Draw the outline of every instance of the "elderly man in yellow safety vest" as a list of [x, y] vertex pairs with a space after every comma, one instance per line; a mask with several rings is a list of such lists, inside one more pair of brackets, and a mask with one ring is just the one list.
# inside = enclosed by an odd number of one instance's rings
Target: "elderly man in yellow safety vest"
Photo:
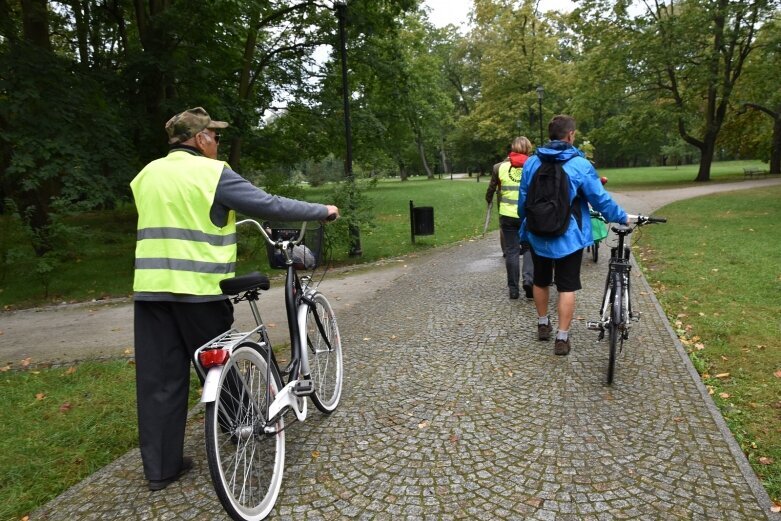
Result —
[[271, 195], [254, 186], [217, 158], [221, 130], [229, 123], [212, 120], [204, 108], [196, 107], [173, 116], [165, 126], [170, 147], [167, 155], [148, 164], [131, 182], [138, 218], [134, 284], [134, 321], [139, 441], [145, 476], [150, 490], [162, 490], [192, 468], [192, 458], [182, 456], [189, 389], [190, 363], [195, 349], [230, 328], [233, 321], [233, 305], [219, 288], [220, 280], [234, 276], [236, 257], [236, 211], [252, 216], [277, 220], [324, 220], [338, 216], [338, 207], [303, 202]]

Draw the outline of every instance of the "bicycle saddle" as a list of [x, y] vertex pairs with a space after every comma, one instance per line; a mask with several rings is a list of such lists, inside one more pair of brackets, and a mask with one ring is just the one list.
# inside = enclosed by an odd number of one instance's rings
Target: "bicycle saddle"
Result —
[[242, 292], [255, 289], [266, 290], [270, 289], [270, 282], [267, 276], [258, 272], [253, 272], [248, 274], [222, 280], [219, 284], [223, 294], [228, 295], [236, 295]]

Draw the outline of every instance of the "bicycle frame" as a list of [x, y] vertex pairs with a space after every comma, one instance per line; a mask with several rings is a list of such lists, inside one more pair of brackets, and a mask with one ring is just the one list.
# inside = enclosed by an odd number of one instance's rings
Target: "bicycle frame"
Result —
[[[285, 288], [285, 303], [291, 348], [289, 364], [284, 368], [280, 368], [275, 358], [256, 304], [257, 296], [248, 299], [256, 326], [253, 330], [243, 333], [233, 329], [208, 342], [197, 350], [194, 355], [196, 366], [204, 381], [201, 403], [215, 402], [222, 371], [233, 349], [257, 337], [257, 343], [265, 349], [267, 372], [267, 378], [271, 378], [272, 365], [284, 385], [284, 375], [288, 376], [287, 382], [268, 405], [266, 431], [272, 433], [278, 417], [291, 408], [299, 421], [304, 421], [307, 415], [307, 403], [305, 395], [310, 387], [305, 382], [309, 381], [310, 373], [307, 354], [303, 347], [303, 341], [306, 337], [306, 306], [301, 306], [301, 301], [311, 305], [311, 297], [318, 291], [309, 287], [306, 279], [298, 276], [292, 253], [293, 247], [300, 243], [306, 230], [306, 222], [303, 223], [300, 233], [295, 241], [286, 240], [274, 241], [256, 220], [246, 219], [236, 223], [237, 227], [244, 224], [254, 224], [265, 239], [284, 255], [286, 267]], [[215, 364], [206, 370], [202, 364], [200, 356], [204, 353], [218, 350], [223, 353], [213, 355]]]

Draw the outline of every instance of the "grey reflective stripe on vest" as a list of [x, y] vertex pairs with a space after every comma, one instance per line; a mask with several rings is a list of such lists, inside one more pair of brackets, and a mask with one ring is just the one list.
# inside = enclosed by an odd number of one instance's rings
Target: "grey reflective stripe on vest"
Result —
[[150, 239], [173, 239], [186, 240], [196, 242], [204, 242], [214, 246], [226, 246], [236, 244], [237, 240], [235, 233], [223, 236], [221, 235], [208, 234], [198, 230], [186, 229], [170, 227], [151, 227], [138, 230], [137, 235], [137, 240]]
[[236, 262], [226, 263], [218, 263], [166, 258], [137, 258], [135, 264], [135, 269], [162, 269], [193, 272], [211, 274], [227, 274], [235, 272]]
[[[520, 183], [515, 185], [510, 185], [502, 186], [501, 191], [499, 202], [501, 203], [516, 204], [518, 203], [518, 199], [517, 195], [520, 187]], [[511, 199], [505, 196], [505, 192], [512, 192], [516, 193], [516, 197]]]

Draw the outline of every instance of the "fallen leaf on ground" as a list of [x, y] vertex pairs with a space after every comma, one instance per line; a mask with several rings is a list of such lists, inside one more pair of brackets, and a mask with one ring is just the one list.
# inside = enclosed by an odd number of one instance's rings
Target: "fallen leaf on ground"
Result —
[[71, 411], [72, 405], [68, 402], [64, 402], [66, 403], [61, 404], [59, 408], [59, 411], [62, 412], [68, 412], [70, 409]]
[[720, 397], [724, 399], [730, 398], [731, 395], [729, 393], [723, 392], [719, 394]]
[[774, 372], [774, 376], [778, 378], [781, 378], [781, 370], [779, 370]]
[[704, 344], [700, 343], [696, 343], [695, 346], [696, 349], [699, 350], [703, 350], [705, 348]]
[[68, 375], [72, 374], [76, 372], [76, 368], [75, 366], [71, 366], [66, 370], [64, 374], [67, 375]]
[[429, 425], [429, 421], [427, 420], [425, 420], [418, 424], [418, 428], [421, 429], [427, 428]]
[[35, 395], [36, 399], [36, 400], [41, 401], [46, 397], [45, 393], [38, 393]]
[[5, 372], [10, 370], [10, 366], [6, 365], [7, 366], [0, 367], [0, 372]]
[[728, 373], [720, 373], [715, 375], [715, 378], [728, 378], [730, 375], [730, 373], [726, 372]]
[[311, 455], [313, 459], [318, 459], [320, 456], [320, 452], [316, 450], [312, 451]]
[[133, 352], [134, 351], [130, 348], [128, 348], [123, 351], [123, 354], [128, 355], [132, 354]]
[[760, 457], [758, 462], [764, 465], [770, 465], [772, 464], [774, 460], [772, 458], [766, 457]]
[[20, 364], [21, 364], [22, 367], [27, 367], [29, 366], [31, 362], [31, 358], [25, 358], [27, 359], [23, 359]]
[[769, 509], [773, 512], [776, 513], [781, 512], [781, 505], [774, 505]]
[[536, 508], [540, 508], [543, 505], [544, 501], [543, 499], [536, 497], [532, 497], [525, 501], [526, 504]]

